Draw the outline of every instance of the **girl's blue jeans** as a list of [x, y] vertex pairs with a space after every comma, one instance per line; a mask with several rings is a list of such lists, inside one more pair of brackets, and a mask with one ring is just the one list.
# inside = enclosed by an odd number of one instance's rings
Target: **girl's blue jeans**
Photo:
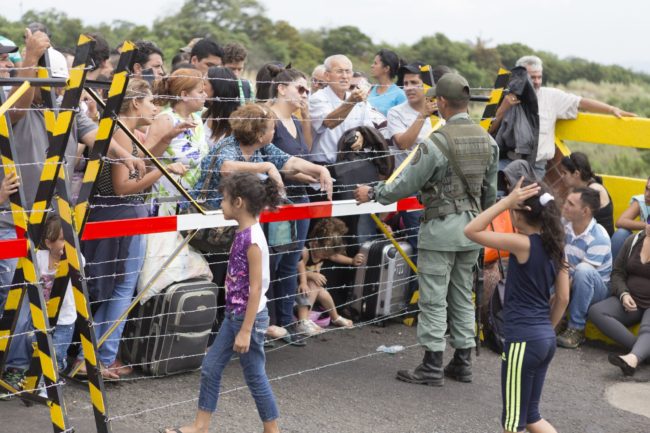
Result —
[[[269, 325], [268, 309], [265, 309], [257, 314], [251, 334], [250, 345], [248, 352], [239, 355], [239, 360], [243, 370], [244, 377], [254, 399], [260, 418], [264, 423], [278, 418], [279, 414], [275, 399], [265, 369], [264, 335]], [[215, 341], [206, 355], [202, 364], [198, 408], [203, 411], [210, 412], [216, 412], [220, 388], [220, 383], [223, 371], [235, 353], [233, 347], [235, 339], [243, 324], [244, 314], [237, 314], [226, 312], [225, 317]]]

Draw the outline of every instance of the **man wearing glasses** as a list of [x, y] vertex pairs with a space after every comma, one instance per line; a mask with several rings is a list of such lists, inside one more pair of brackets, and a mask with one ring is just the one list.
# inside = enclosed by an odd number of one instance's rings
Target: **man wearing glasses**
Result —
[[327, 58], [324, 63], [326, 69], [325, 76], [328, 86], [312, 95], [310, 99], [310, 118], [315, 135], [310, 160], [319, 164], [331, 164], [336, 161], [338, 141], [345, 131], [358, 126], [366, 126], [373, 127], [371, 108], [366, 101], [368, 90], [359, 88], [350, 91], [351, 80], [353, 75], [353, 64], [345, 55], [334, 55]]

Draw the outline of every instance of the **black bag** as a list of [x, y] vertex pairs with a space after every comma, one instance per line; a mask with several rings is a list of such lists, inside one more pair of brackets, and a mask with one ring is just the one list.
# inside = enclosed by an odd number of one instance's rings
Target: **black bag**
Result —
[[[189, 243], [191, 246], [204, 253], [215, 254], [229, 253], [234, 238], [237, 226], [225, 226], [223, 227], [216, 227], [201, 229], [198, 230]], [[202, 202], [202, 206], [208, 211], [216, 210], [206, 205], [207, 191], [207, 185], [209, 185], [213, 173], [217, 158], [221, 149], [219, 148], [212, 157], [205, 180], [197, 201]]]
[[133, 310], [124, 329], [121, 353], [123, 361], [140, 367], [144, 372], [154, 376], [162, 376], [194, 370], [200, 367], [206, 350], [213, 324], [216, 320], [218, 287], [207, 280], [191, 279], [170, 285], [164, 291]]

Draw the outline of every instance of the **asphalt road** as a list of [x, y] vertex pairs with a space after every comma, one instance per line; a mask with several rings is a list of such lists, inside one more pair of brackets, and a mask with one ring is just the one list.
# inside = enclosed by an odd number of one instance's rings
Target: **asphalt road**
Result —
[[[305, 348], [281, 347], [267, 353], [267, 368], [281, 413], [280, 425], [283, 432], [334, 432], [349, 433], [414, 432], [441, 433], [500, 432], [501, 401], [499, 377], [500, 357], [484, 348], [474, 362], [474, 380], [471, 385], [448, 381], [440, 388], [407, 384], [394, 380], [396, 369], [414, 367], [422, 357], [419, 347], [410, 347], [396, 355], [374, 352], [380, 344], [412, 346], [415, 342], [415, 329], [392, 323], [384, 328], [369, 326], [352, 330], [338, 330], [310, 340]], [[558, 349], [547, 378], [541, 405], [542, 415], [561, 432], [600, 433], [650, 432], [650, 418], [617, 408], [608, 402], [606, 395], [614, 396], [618, 407], [626, 407], [626, 399], [645, 397], [646, 406], [650, 400], [650, 366], [642, 365], [633, 380], [625, 381], [626, 392], [615, 392], [624, 380], [619, 370], [606, 362], [606, 349], [586, 346], [576, 350]], [[114, 418], [112, 428], [115, 433], [156, 432], [158, 427], [180, 425], [193, 419], [198, 391], [199, 373], [194, 372], [160, 379], [146, 378], [107, 385], [109, 416]], [[253, 401], [244, 383], [239, 364], [235, 360], [226, 370], [222, 383], [222, 394], [211, 432], [258, 432], [262, 430]], [[25, 407], [20, 401], [0, 402], [0, 433], [37, 432], [52, 432], [47, 408], [43, 406]], [[77, 432], [95, 432], [87, 388], [70, 384], [64, 390], [69, 419]], [[452, 355], [448, 349], [445, 361]]]

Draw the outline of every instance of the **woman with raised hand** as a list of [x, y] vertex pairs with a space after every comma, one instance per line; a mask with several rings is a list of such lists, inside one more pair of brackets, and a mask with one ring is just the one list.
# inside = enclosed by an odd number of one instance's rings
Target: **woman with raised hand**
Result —
[[624, 242], [632, 233], [640, 230], [644, 230], [647, 224], [646, 222], [650, 216], [650, 177], [647, 178], [644, 193], [632, 196], [629, 207], [620, 215], [616, 222], [617, 229], [612, 238], [612, 257], [615, 260]]
[[[143, 263], [145, 252], [145, 236], [137, 235], [86, 241], [82, 244], [87, 274], [97, 277], [87, 281], [91, 299], [102, 303], [94, 315], [96, 336], [98, 340], [124, 312], [131, 302]], [[145, 202], [146, 191], [162, 177], [162, 172], [156, 168], [151, 168], [142, 176], [138, 173], [131, 173], [127, 167], [119, 163], [104, 163], [97, 179], [97, 190], [91, 201], [92, 210], [88, 221], [101, 221], [142, 218], [147, 216], [147, 208]], [[145, 137], [138, 129], [151, 124], [159, 109], [154, 103], [150, 86], [145, 80], [133, 79], [128, 84], [125, 97], [119, 112], [119, 121], [143, 143]], [[122, 321], [98, 351], [99, 361], [104, 368], [101, 373], [107, 378], [113, 379], [131, 372], [131, 368], [124, 367], [116, 357], [124, 325]], [[123, 130], [118, 128], [112, 137], [123, 149], [140, 158], [144, 156], [135, 144]], [[181, 163], [171, 163], [165, 169], [177, 175], [183, 175], [187, 168]], [[79, 354], [80, 374], [85, 374], [85, 364], [83, 364], [83, 354]], [[167, 143], [175, 132], [173, 129], [168, 136], [163, 136], [163, 140]]]
[[[207, 95], [205, 91], [203, 75], [196, 69], [178, 69], [169, 76], [163, 78], [156, 83], [156, 90], [157, 98], [163, 103], [168, 104], [161, 111], [154, 121], [149, 130], [145, 144], [154, 156], [159, 157], [163, 163], [172, 163], [179, 162], [187, 167], [187, 171], [178, 180], [180, 185], [190, 192], [194, 187], [201, 174], [200, 170], [201, 162], [208, 152], [209, 148], [205, 135], [203, 123], [200, 115]], [[154, 198], [158, 199], [178, 195], [177, 189], [168, 179], [161, 179], [155, 186], [156, 194]], [[174, 214], [176, 210], [176, 202], [161, 202], [156, 213], [160, 215], [167, 215]]]

